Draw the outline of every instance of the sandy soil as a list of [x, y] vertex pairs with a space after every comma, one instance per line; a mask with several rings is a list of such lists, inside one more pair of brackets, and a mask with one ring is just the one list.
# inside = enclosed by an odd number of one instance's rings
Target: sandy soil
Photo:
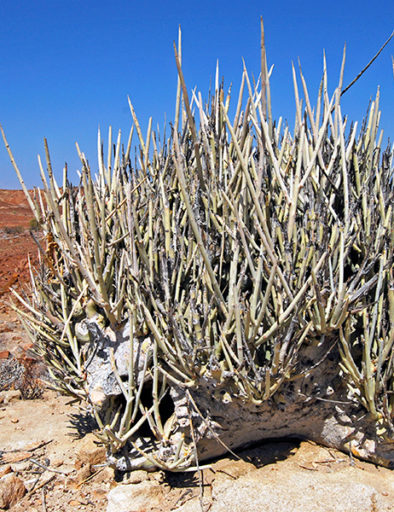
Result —
[[[135, 481], [134, 475], [114, 475], [112, 470], [94, 460], [96, 447], [91, 432], [94, 426], [83, 410], [69, 398], [46, 389], [39, 398], [24, 401], [16, 392], [0, 390], [0, 477], [11, 472], [21, 479], [28, 492], [12, 507], [12, 511], [48, 512], [80, 510], [89, 512], [106, 510], [108, 491], [129, 478]], [[317, 446], [313, 443], [290, 440], [281, 440], [264, 444], [239, 453], [242, 460], [223, 458], [213, 463], [211, 469], [204, 469], [202, 476], [202, 486], [208, 510], [213, 499], [212, 488], [215, 479], [227, 479], [235, 482], [247, 477], [247, 482], [260, 482], [266, 486], [280, 479], [284, 480], [307, 474], [309, 491], [313, 493], [314, 483], [319, 478], [338, 478], [344, 483], [373, 483], [376, 495], [364, 510], [378, 512], [377, 504], [382, 498], [385, 503], [394, 503], [394, 472], [359, 461], [354, 461], [342, 453]], [[11, 285], [22, 291], [28, 281], [27, 252], [31, 255], [33, 262], [37, 262], [37, 247], [26, 229], [32, 217], [21, 192], [0, 191], [0, 378], [7, 362], [14, 360], [19, 364], [36, 364], [31, 353], [31, 345], [15, 313], [9, 306], [10, 294], [8, 289]], [[164, 495], [158, 508], [147, 505], [137, 511], [161, 510], [165, 512], [184, 507], [196, 500], [200, 492], [200, 476], [194, 472], [178, 475], [155, 472], [143, 477], [160, 482]], [[338, 510], [330, 507], [330, 496], [327, 492], [327, 510]], [[21, 226], [21, 232], [10, 229]]]

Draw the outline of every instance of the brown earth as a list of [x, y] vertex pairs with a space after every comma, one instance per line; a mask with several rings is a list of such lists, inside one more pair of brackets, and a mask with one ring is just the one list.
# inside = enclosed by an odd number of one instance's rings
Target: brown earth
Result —
[[[145, 499], [142, 505], [133, 500], [125, 510], [116, 506], [115, 496], [111, 509], [120, 512], [177, 511], [182, 512], [200, 510], [200, 493], [205, 511], [235, 510], [244, 511], [265, 511], [322, 510], [348, 512], [376, 512], [394, 510], [394, 480], [392, 471], [352, 459], [348, 455], [307, 442], [284, 440], [262, 444], [254, 448], [238, 452], [242, 460], [224, 457], [199, 473], [172, 474], [136, 472], [129, 475], [115, 476], [112, 470], [103, 464], [103, 452], [95, 443], [90, 432], [94, 428], [85, 411], [69, 399], [47, 389], [37, 398], [29, 400], [23, 399], [23, 388], [15, 391], [11, 386], [5, 386], [6, 372], [21, 365], [30, 369], [29, 384], [35, 392], [29, 396], [39, 395], [43, 385], [35, 373], [35, 368], [40, 368], [31, 352], [31, 344], [16, 314], [10, 307], [10, 285], [22, 293], [29, 281], [28, 253], [32, 262], [36, 265], [38, 249], [28, 230], [32, 216], [21, 191], [0, 190], [0, 487], [11, 474], [26, 487], [24, 498], [18, 498], [11, 510], [15, 512], [106, 511], [110, 489], [122, 490], [134, 485], [140, 500]], [[357, 506], [351, 505], [345, 490], [354, 488], [373, 490], [359, 497]], [[286, 482], [296, 494], [295, 501], [286, 502]], [[263, 495], [268, 492], [268, 500], [263, 507], [260, 503]], [[324, 503], [320, 502], [322, 488], [324, 493]], [[150, 489], [148, 493], [144, 499], [143, 489]], [[339, 487], [343, 496], [335, 494]], [[17, 487], [10, 487], [11, 495]], [[317, 502], [310, 508], [310, 500]], [[278, 498], [278, 485], [281, 490]]]
[[8, 226], [22, 226], [28, 229], [29, 225], [29, 222], [33, 217], [26, 199], [24, 192], [21, 190], [12, 190], [0, 189], [0, 227], [4, 228]]
[[30, 210], [23, 191], [4, 190], [0, 190], [0, 295], [3, 299], [3, 304], [0, 305], [0, 311], [6, 312], [5, 306], [9, 293], [10, 286], [15, 286], [22, 285], [30, 281], [28, 263], [28, 256], [30, 256], [33, 264], [37, 264], [37, 247], [32, 237], [29, 232], [29, 228], [34, 217]]

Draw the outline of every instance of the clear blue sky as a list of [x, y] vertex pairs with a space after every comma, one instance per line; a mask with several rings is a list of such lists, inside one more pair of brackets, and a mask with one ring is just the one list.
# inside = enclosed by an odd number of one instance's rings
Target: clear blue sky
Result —
[[[43, 138], [47, 136], [54, 166], [60, 176], [64, 161], [68, 162], [72, 180], [76, 182], [75, 170], [81, 168], [75, 148], [76, 140], [95, 168], [97, 131], [99, 125], [105, 134], [109, 124], [126, 138], [132, 121], [126, 98], [129, 94], [145, 133], [149, 116], [162, 128], [166, 114], [169, 121], [173, 119], [177, 76], [173, 53], [173, 41], [177, 39], [178, 24], [182, 25], [184, 74], [189, 90], [195, 86], [207, 97], [210, 79], [214, 75], [217, 58], [226, 83], [239, 87], [243, 56], [250, 72], [258, 75], [260, 67], [260, 14], [264, 19], [269, 66], [275, 64], [271, 85], [275, 118], [282, 114], [293, 127], [294, 111], [291, 63], [300, 57], [311, 94], [315, 99], [322, 70], [322, 51], [326, 49], [331, 93], [336, 85], [344, 42], [347, 41], [347, 63], [344, 83], [349, 83], [374, 54], [394, 28], [394, 2], [390, 0], [272, 1], [202, 0], [198, 1], [68, 0], [0, 0], [0, 119], [28, 187], [40, 184], [37, 153], [44, 157]], [[343, 98], [343, 110], [352, 119], [361, 121], [371, 97], [375, 95], [377, 86], [381, 86], [382, 125], [386, 138], [394, 138], [394, 81], [391, 60], [394, 50], [393, 40], [372, 67]], [[0, 140], [0, 188], [20, 188], [4, 147]]]

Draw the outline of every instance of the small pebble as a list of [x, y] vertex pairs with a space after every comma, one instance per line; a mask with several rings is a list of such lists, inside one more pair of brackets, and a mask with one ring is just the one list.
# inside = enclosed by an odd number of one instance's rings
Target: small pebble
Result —
[[24, 484], [28, 492], [29, 491], [30, 491], [37, 482], [37, 478], [31, 478], [33, 479], [25, 480], [24, 479]]
[[23, 461], [14, 463], [11, 465], [12, 471], [17, 472], [15, 473], [20, 472], [27, 471], [30, 467], [32, 464], [31, 462], [27, 460], [28, 461]]
[[127, 476], [122, 483], [127, 484], [136, 484], [140, 483], [149, 479], [148, 473], [146, 471], [142, 470], [136, 470], [127, 475]]
[[13, 471], [10, 464], [6, 464], [6, 465], [1, 467], [0, 470], [0, 478]]

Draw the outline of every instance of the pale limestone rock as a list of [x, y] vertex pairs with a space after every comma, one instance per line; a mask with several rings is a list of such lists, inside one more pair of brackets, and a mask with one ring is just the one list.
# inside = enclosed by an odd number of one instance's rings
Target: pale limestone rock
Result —
[[112, 489], [108, 494], [108, 499], [107, 512], [141, 512], [149, 510], [154, 507], [160, 507], [165, 489], [160, 485], [158, 483], [151, 480], [147, 480], [138, 484], [120, 485]]
[[103, 463], [106, 459], [106, 449], [98, 444], [97, 438], [92, 434], [87, 434], [84, 438], [79, 441], [76, 450], [76, 459], [79, 463], [78, 465], [90, 464], [91, 465], [99, 464]]
[[21, 391], [18, 389], [10, 389], [12, 390], [1, 391], [0, 394], [0, 403], [4, 403], [5, 406], [9, 403], [11, 403], [21, 399]]
[[[374, 510], [381, 512], [392, 512], [392, 504], [389, 498], [384, 496], [372, 486], [354, 481], [350, 482], [341, 482], [341, 477], [334, 474], [320, 474], [314, 473], [313, 477], [306, 472], [295, 472], [282, 478], [279, 472], [274, 480], [264, 481], [255, 474], [253, 478], [247, 475], [236, 480], [224, 479], [213, 483], [212, 497], [213, 503], [209, 512], [288, 512], [370, 512]], [[183, 505], [173, 510], [173, 512], [201, 512], [199, 498], [194, 498]]]
[[149, 479], [149, 475], [147, 471], [141, 470], [137, 470], [129, 473], [124, 483], [128, 485], [129, 484], [136, 484], [140, 483]]

